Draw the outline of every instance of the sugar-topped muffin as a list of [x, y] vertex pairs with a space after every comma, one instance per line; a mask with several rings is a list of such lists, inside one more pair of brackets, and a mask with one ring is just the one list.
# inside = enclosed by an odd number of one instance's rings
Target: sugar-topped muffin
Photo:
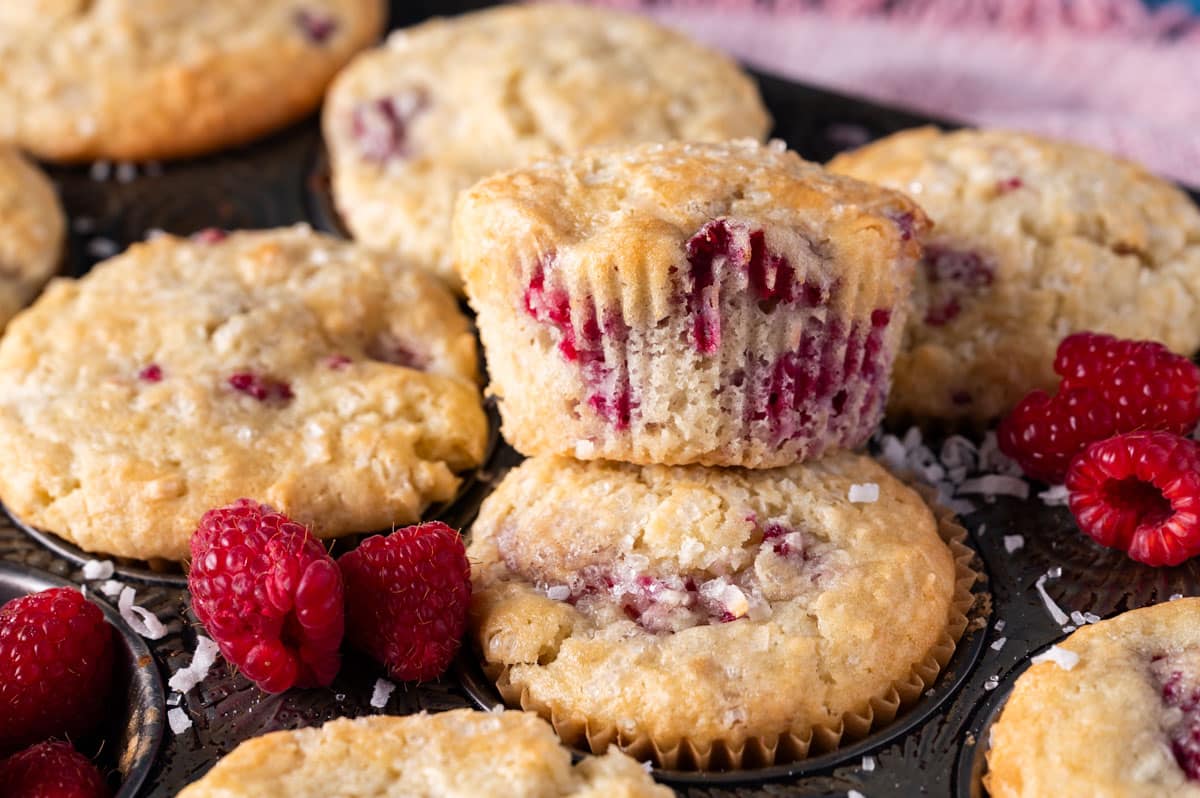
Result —
[[655, 784], [639, 763], [616, 750], [572, 764], [570, 752], [560, 744], [549, 725], [530, 712], [478, 712], [467, 709], [402, 717], [383, 716], [334, 720], [319, 728], [276, 732], [244, 742], [220, 760], [205, 776], [180, 792], [180, 798], [256, 798], [260, 796], [288, 796], [294, 798], [536, 798], [671, 798], [671, 790]]
[[1032, 798], [1049, 795], [1096, 796], [1100, 798], [1195, 798], [1200, 795], [1200, 598], [1186, 598], [1128, 612], [1077, 630], [1021, 675], [991, 731], [985, 782], [992, 798]]
[[900, 341], [925, 218], [903, 195], [829, 173], [779, 146], [745, 140], [717, 144], [675, 143], [596, 151], [550, 160], [488, 178], [461, 195], [455, 219], [455, 255], [475, 311], [507, 440], [521, 452], [650, 463], [774, 467], [817, 456], [827, 448], [862, 445], [882, 415], [894, 353]]
[[32, 307], [13, 320], [0, 344], [0, 444], [11, 456], [0, 458], [0, 499], [21, 520], [64, 537], [87, 551], [143, 559], [185, 559], [190, 537], [205, 511], [246, 496], [273, 506], [326, 538], [414, 522], [428, 504], [452, 498], [460, 481], [456, 473], [481, 463], [488, 428], [480, 397], [474, 338], [453, 297], [435, 278], [380, 254], [298, 227], [224, 235], [211, 230], [190, 240], [166, 235], [134, 246], [78, 280], [55, 280]]
[[[601, 752], [614, 742], [633, 755], [669, 767], [721, 768], [770, 764], [831, 748], [886, 721], [934, 680], [963, 629], [972, 576], [943, 536], [951, 534], [919, 496], [866, 457], [840, 452], [811, 463], [771, 470], [646, 466], [535, 456], [509, 473], [485, 502], [470, 534], [473, 575], [471, 634], [488, 672], [508, 702], [549, 717], [565, 741]], [[855, 484], [875, 502], [851, 502]]]
[[1053, 390], [1059, 380], [1052, 368], [1058, 343], [1070, 333], [1089, 330], [1136, 340], [1154, 339], [1187, 356], [1200, 347], [1200, 212], [1181, 190], [1131, 163], [1079, 145], [993, 129], [943, 132], [929, 127], [898, 133], [832, 160], [831, 170], [907, 192], [936, 222], [915, 281], [913, 312], [895, 370], [888, 413], [900, 417], [989, 420], [1008, 412], [1030, 389]]
[[771, 124], [753, 81], [726, 56], [638, 15], [566, 4], [521, 4], [431, 21], [392, 34], [386, 45], [359, 56], [335, 81], [324, 110], [323, 127], [331, 158], [333, 199], [354, 237], [369, 246], [400, 253], [458, 285], [447, 244], [455, 194], [495, 171], [517, 167], [534, 158], [599, 146], [679, 139], [708, 140], [765, 136]]
[[12, 316], [32, 299], [57, 268], [61, 260], [65, 230], [65, 218], [53, 186], [44, 174], [12, 148], [0, 144], [0, 332]]

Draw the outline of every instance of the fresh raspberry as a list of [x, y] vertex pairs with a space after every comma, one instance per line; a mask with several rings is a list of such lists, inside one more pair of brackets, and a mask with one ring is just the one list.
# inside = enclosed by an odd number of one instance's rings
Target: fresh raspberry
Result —
[[334, 561], [305, 527], [266, 506], [244, 498], [231, 505], [207, 512], [191, 540], [192, 563], [188, 578], [193, 610], [227, 660], [239, 668], [265, 692], [280, 693], [292, 687], [328, 686], [340, 667], [339, 649], [344, 628], [342, 579]]
[[1088, 387], [1099, 392], [1115, 413], [1117, 432], [1131, 432], [1137, 430], [1166, 430], [1182, 435], [1191, 433], [1200, 419], [1200, 369], [1185, 357], [1173, 353], [1158, 342], [1122, 340], [1106, 335], [1085, 332], [1069, 336], [1059, 345], [1054, 366], [1056, 372], [1063, 377], [1062, 388]]
[[1124, 550], [1132, 559], [1153, 566], [1176, 565], [1200, 553], [1200, 443], [1171, 433], [1158, 431], [1128, 433], [1090, 444], [1072, 463], [1066, 479], [1070, 509], [1082, 530], [1102, 545]]
[[1073, 457], [1089, 443], [1108, 437], [1116, 431], [1113, 412], [1096, 391], [1086, 388], [1063, 390], [1053, 397], [1040, 390], [1031, 392], [1001, 422], [997, 431], [999, 448], [1018, 463], [1027, 476], [1054, 484], [1062, 483]]
[[1059, 344], [1054, 369], [1063, 378], [1057, 395], [1050, 397], [1041, 391], [1033, 391], [1002, 421], [997, 435], [1001, 449], [1020, 464], [1028, 476], [1060, 483], [1073, 456], [1089, 443], [1117, 434], [1141, 430], [1165, 430], [1180, 434], [1192, 432], [1200, 418], [1200, 370], [1188, 360], [1153, 342], [1124, 340], [1105, 335], [1085, 332], [1068, 336]]
[[64, 586], [13, 599], [0, 608], [0, 752], [20, 747], [57, 735], [81, 736], [93, 730], [100, 719], [112, 680], [113, 658], [113, 630], [98, 607], [86, 599], [79, 589]]
[[14, 755], [0, 763], [0, 782], [8, 798], [108, 798], [111, 793], [101, 773], [90, 760], [75, 750], [68, 742], [41, 742]]
[[439, 521], [403, 528], [387, 536], [373, 536], [338, 559], [346, 589], [348, 639], [386, 666], [391, 677], [401, 680], [429, 680], [444, 672], [457, 652], [464, 630], [471, 590], [469, 566], [460, 534]]

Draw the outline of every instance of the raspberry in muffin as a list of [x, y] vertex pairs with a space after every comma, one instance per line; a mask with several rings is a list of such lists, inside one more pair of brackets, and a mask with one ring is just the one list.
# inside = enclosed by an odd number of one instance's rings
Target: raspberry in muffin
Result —
[[902, 132], [833, 159], [830, 170], [908, 192], [936, 222], [915, 281], [913, 312], [896, 366], [888, 413], [897, 417], [990, 420], [1007, 412], [1031, 389], [1051, 390], [1058, 380], [1052, 368], [1058, 343], [1073, 332], [1094, 331], [1131, 339], [1159, 341], [1176, 352], [1191, 355], [1200, 345], [1200, 212], [1182, 191], [1131, 163], [1082, 146], [1005, 131], [920, 129]]
[[1019, 677], [990, 736], [985, 782], [992, 798], [1016, 798], [1052, 795], [1075, 795], [1162, 798], [1200, 795], [1200, 598], [1187, 598], [1131, 611], [1078, 630]]
[[642, 463], [774, 467], [817, 456], [828, 447], [854, 447], [864, 442], [882, 415], [893, 355], [900, 339], [925, 220], [920, 210], [900, 194], [830, 174], [781, 148], [746, 140], [719, 144], [676, 143], [597, 151], [542, 162], [484, 180], [461, 196], [455, 220], [456, 257], [478, 320], [507, 441], [524, 454], [559, 454]]
[[12, 316], [32, 299], [57, 268], [61, 260], [65, 231], [64, 215], [52, 184], [43, 173], [13, 149], [0, 144], [0, 332]]
[[[666, 767], [711, 769], [764, 765], [831, 748], [889, 720], [933, 681], [963, 631], [973, 575], [944, 537], [963, 531], [938, 520], [921, 498], [868, 458], [843, 452], [809, 463], [773, 470], [647, 466], [535, 456], [510, 472], [483, 505], [467, 553], [475, 564], [470, 636], [507, 703], [542, 713], [567, 742], [601, 752], [614, 742], [633, 755]], [[875, 484], [880, 495], [874, 503], [851, 503], [852, 485]]]
[[400, 253], [458, 285], [447, 244], [455, 194], [495, 171], [517, 167], [532, 159], [591, 147], [676, 139], [707, 140], [766, 136], [770, 122], [753, 81], [728, 57], [639, 16], [608, 10], [558, 4], [525, 4], [434, 20], [394, 34], [385, 46], [361, 55], [336, 79], [324, 111], [323, 126], [331, 157], [333, 193], [339, 212], [356, 239], [369, 246]]
[[87, 551], [143, 559], [183, 560], [190, 536], [206, 511], [247, 495], [310, 527], [319, 538], [368, 531], [416, 521], [427, 505], [453, 497], [459, 484], [457, 473], [480, 464], [488, 428], [479, 392], [475, 339], [449, 291], [424, 271], [301, 227], [198, 237], [192, 240], [163, 235], [100, 264], [82, 279], [54, 281], [32, 307], [14, 319], [0, 344], [0, 445], [15, 455], [0, 459], [0, 496], [9, 510], [30, 525], [56, 533]]
[[275, 732], [243, 743], [222, 759], [205, 776], [182, 791], [179, 798], [252, 798], [269, 795], [323, 798], [389, 798], [396, 795], [417, 798], [507, 798], [512, 795], [542, 798], [670, 798], [672, 791], [656, 784], [636, 761], [615, 750], [598, 757], [588, 757], [573, 766], [570, 752], [559, 743], [549, 725], [531, 713], [509, 711], [479, 712], [464, 709], [433, 714], [334, 720], [319, 728]]

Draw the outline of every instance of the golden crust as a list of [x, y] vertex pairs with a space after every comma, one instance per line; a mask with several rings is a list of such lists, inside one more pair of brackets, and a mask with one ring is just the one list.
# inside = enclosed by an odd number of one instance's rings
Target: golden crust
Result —
[[[898, 193], [830, 174], [778, 146], [741, 142], [648, 144], [625, 150], [597, 150], [542, 162], [485, 179], [460, 196], [454, 224], [454, 249], [488, 356], [491, 391], [499, 397], [506, 439], [524, 454], [558, 454], [646, 463], [773, 467], [816, 456], [825, 446], [857, 447], [878, 419], [892, 353], [898, 344], [925, 221], [918, 207]], [[789, 286], [808, 286], [823, 296], [764, 305], [748, 284], [748, 268], [716, 266], [708, 294], [702, 294], [688, 260], [688, 241], [715, 219], [745, 239], [761, 230], [765, 248], [787, 259]], [[887, 319], [873, 354], [871, 380], [847, 368], [845, 406], [832, 399], [845, 375], [831, 375], [829, 396], [815, 396], [807, 405], [772, 416], [765, 406], [778, 363], [807, 346], [839, 364], [865, 361], [862, 353], [842, 353], [857, 326], [863, 338], [879, 316]], [[575, 346], [604, 347], [602, 376], [595, 376], [594, 362], [569, 361], [552, 327], [568, 322], [530, 304], [560, 295], [569, 303]], [[712, 303], [721, 331], [710, 351], [694, 343], [696, 306], [688, 291]], [[614, 424], [615, 383], [625, 379], [628, 424]], [[811, 417], [813, 429], [785, 435], [775, 421]], [[609, 394], [596, 397], [599, 382]]]
[[276, 732], [244, 742], [220, 760], [205, 776], [182, 791], [179, 798], [247, 798], [272, 795], [307, 798], [506, 798], [511, 795], [526, 798], [669, 798], [671, 791], [655, 784], [638, 763], [615, 750], [602, 757], [589, 757], [572, 767], [570, 751], [562, 747], [549, 726], [530, 712], [478, 712], [465, 709], [403, 717], [383, 716], [334, 720], [319, 728]]
[[[663, 751], [685, 740], [704, 750], [719, 742], [735, 747], [748, 739], [810, 734], [814, 727], [836, 727], [844, 713], [863, 711], [872, 698], [907, 676], [946, 632], [955, 588], [955, 563], [922, 499], [868, 458], [839, 452], [817, 462], [769, 471], [583, 463], [563, 458], [531, 458], [510, 473], [485, 501], [473, 529], [468, 555], [474, 563], [471, 631], [489, 669], [505, 668], [508, 680], [558, 717], [585, 716], [590, 729], [615, 728], [624, 740], [648, 737]], [[878, 502], [852, 505], [847, 498], [851, 484], [878, 484]], [[654, 602], [641, 604], [636, 591], [652, 583]], [[716, 622], [723, 612], [739, 618], [735, 623]], [[628, 606], [635, 606], [639, 622], [630, 619]], [[697, 594], [683, 605], [684, 589]]]
[[[1058, 381], [1051, 367], [1058, 342], [1073, 331], [1093, 330], [1136, 339], [1155, 339], [1186, 355], [1200, 347], [1200, 213], [1183, 192], [1133, 164], [1085, 147], [1001, 130], [966, 130], [944, 133], [931, 127], [905, 131], [836, 157], [829, 169], [910, 193], [936, 222], [928, 244], [979, 255], [995, 272], [983, 285], [961, 291], [933, 281], [927, 268], [918, 271], [907, 341], [897, 360], [888, 413], [900, 417], [966, 418], [983, 421], [1002, 415], [1032, 388], [1052, 389]], [[955, 292], [961, 310], [942, 326], [925, 323], [928, 314], [947, 304], [947, 289]]]
[[[55, 280], [33, 307], [14, 319], [0, 345], [0, 440], [15, 455], [0, 462], [0, 498], [24, 522], [55, 532], [88, 551], [140, 558], [183, 559], [196, 524], [204, 511], [246, 495], [264, 501], [328, 537], [416, 521], [427, 504], [452, 497], [458, 483], [455, 472], [476, 466], [483, 456], [487, 428], [478, 390], [474, 339], [453, 298], [437, 281], [421, 272], [301, 227], [235, 234], [220, 243], [201, 243], [165, 236], [134, 246], [78, 280]], [[232, 388], [229, 379], [241, 371], [289, 384], [292, 397], [259, 401]], [[158, 382], [139, 379], [140, 371], [153, 363], [163, 372]], [[423, 371], [395, 364], [416, 359]]]
[[[542, 157], [594, 147], [676, 139], [707, 140], [765, 136], [771, 124], [754, 83], [729, 58], [639, 16], [607, 10], [557, 4], [531, 4], [492, 9], [449, 19], [438, 19], [393, 34], [387, 45], [358, 57], [335, 81], [322, 117], [332, 162], [334, 198], [353, 236], [369, 246], [402, 253], [457, 284], [447, 244], [455, 194], [486, 175]], [[383, 159], [365, 157], [355, 135], [355, 113], [363, 104], [408, 93], [423, 97], [421, 111], [403, 126], [406, 156]]]
[[53, 186], [44, 174], [12, 148], [0, 144], [0, 331], [17, 311], [31, 300], [59, 266], [65, 233], [65, 217]]
[[992, 798], [1032, 798], [1049, 795], [1085, 795], [1100, 798], [1154, 798], [1200, 796], [1200, 785], [1188, 779], [1172, 755], [1167, 729], [1172, 720], [1152, 671], [1154, 657], [1190, 659], [1194, 667], [1200, 646], [1200, 599], [1188, 598], [1127, 612], [1076, 631], [1058, 646], [1078, 656], [1078, 662], [1068, 670], [1053, 662], [1035, 664], [1022, 674], [991, 732], [986, 784]]
[[297, 4], [288, 0], [225, 0], [208, 3], [179, 3], [172, 0], [110, 0], [97, 4], [66, 0], [26, 0], [0, 4], [0, 61], [6, 66], [0, 76], [0, 141], [9, 141], [46, 159], [72, 161], [100, 158], [140, 160], [191, 156], [249, 141], [302, 117], [318, 106], [328, 82], [352, 54], [379, 37], [386, 16], [383, 0], [322, 0], [305, 5], [309, 14], [329, 16], [335, 26], [322, 43], [309, 40], [298, 21]]

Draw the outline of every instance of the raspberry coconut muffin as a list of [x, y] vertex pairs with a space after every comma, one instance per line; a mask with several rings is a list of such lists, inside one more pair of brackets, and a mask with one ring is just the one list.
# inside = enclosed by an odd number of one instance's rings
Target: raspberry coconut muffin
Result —
[[1182, 191], [1131, 163], [1082, 146], [1003, 131], [963, 130], [946, 133], [930, 127], [902, 132], [833, 159], [829, 169], [908, 192], [937, 223], [917, 274], [913, 313], [896, 367], [888, 411], [892, 416], [987, 421], [1005, 413], [1032, 389], [1051, 390], [1058, 380], [1052, 369], [1056, 345], [1070, 333], [1087, 330], [1138, 340], [1153, 339], [1189, 356], [1200, 346], [1200, 213]]
[[[833, 748], [888, 721], [932, 682], [963, 632], [974, 577], [958, 542], [963, 529], [935, 515], [919, 496], [866, 457], [840, 452], [815, 462], [774, 470], [713, 469], [581, 462], [559, 457], [533, 457], [509, 473], [483, 505], [467, 553], [473, 563], [472, 638], [505, 701], [549, 718], [565, 742], [603, 752], [614, 742], [629, 754], [672, 768], [715, 769], [760, 766]], [[851, 503], [847, 497], [855, 484], [874, 484], [880, 493], [874, 504]]]
[[16, 312], [28, 303], [58, 267], [61, 257], [65, 231], [64, 215], [53, 186], [44, 174], [13, 149], [0, 144], [0, 331]]
[[267, 795], [324, 798], [502, 798], [517, 796], [524, 798], [671, 798], [673, 791], [655, 784], [639, 763], [615, 750], [599, 757], [588, 757], [573, 766], [570, 752], [561, 745], [549, 725], [531, 713], [509, 711], [479, 712], [463, 709], [434, 714], [334, 720], [319, 728], [276, 732], [244, 742], [215, 765], [203, 778], [184, 789], [179, 798], [254, 798]]
[[461, 196], [455, 219], [455, 252], [480, 329], [506, 438], [523, 454], [558, 454], [646, 463], [774, 467], [817, 456], [828, 447], [853, 447], [865, 442], [882, 414], [893, 356], [905, 322], [911, 281], [926, 223], [921, 211], [903, 195], [830, 174], [779, 147], [744, 140], [719, 144], [675, 143], [590, 152], [536, 164], [484, 180]]
[[680, 139], [707, 140], [765, 136], [771, 124], [754, 83], [729, 58], [636, 15], [576, 6], [532, 4], [494, 9], [426, 23], [394, 34], [385, 46], [358, 57], [336, 80], [324, 110], [323, 127], [331, 158], [333, 195], [339, 212], [356, 239], [370, 246], [401, 253], [458, 285], [447, 244], [455, 194], [493, 172], [519, 166], [535, 158], [597, 146]]
[[25, 523], [54, 532], [88, 551], [135, 558], [184, 559], [195, 527], [206, 510], [248, 495], [277, 508], [324, 538], [415, 521], [427, 505], [454, 496], [460, 471], [477, 466], [484, 453], [487, 425], [479, 393], [474, 339], [452, 296], [431, 275], [299, 226], [271, 231], [203, 234], [192, 240], [164, 236], [136, 245], [77, 280], [55, 280], [33, 306], [14, 320], [0, 343], [0, 444], [14, 456], [0, 458], [0, 500]]
[[120, 159], [131, 160], [183, 157], [245, 142], [299, 119], [317, 107], [329, 81], [352, 55], [380, 36], [386, 14], [384, 0], [228, 0], [194, 3], [171, 0], [21, 0], [0, 3], [0, 138], [50, 160]]
[[985, 785], [993, 798], [1014, 798], [1053, 795], [1080, 795], [1131, 798], [1139, 797], [1200, 796], [1200, 599], [1188, 598], [1137, 610], [1079, 629], [1020, 676], [992, 732]]

